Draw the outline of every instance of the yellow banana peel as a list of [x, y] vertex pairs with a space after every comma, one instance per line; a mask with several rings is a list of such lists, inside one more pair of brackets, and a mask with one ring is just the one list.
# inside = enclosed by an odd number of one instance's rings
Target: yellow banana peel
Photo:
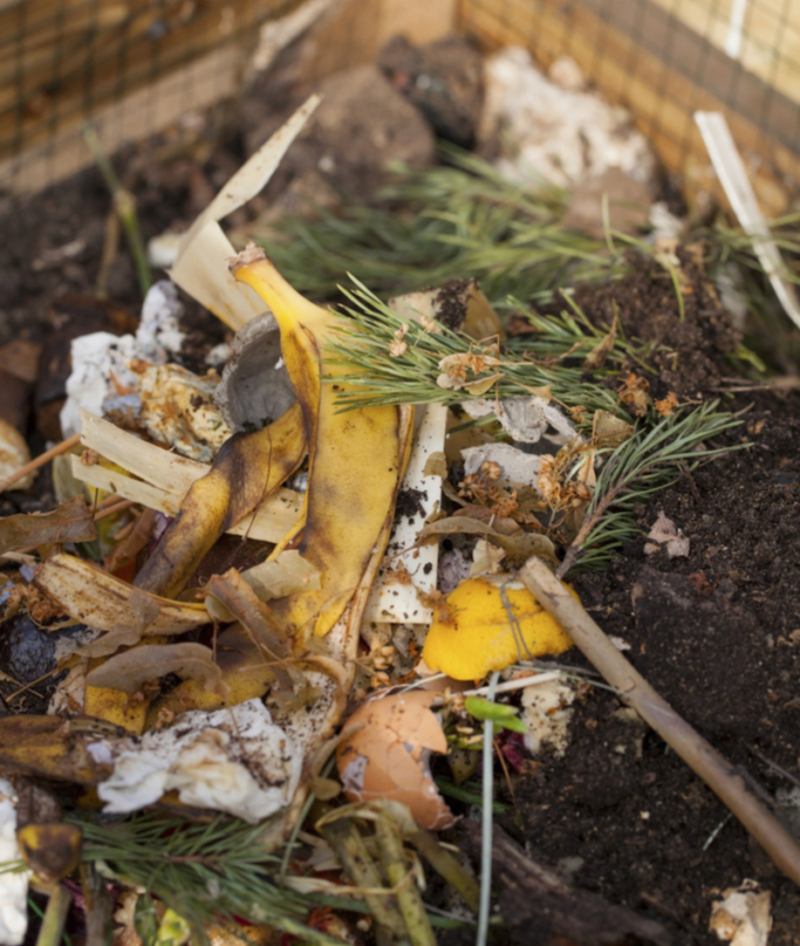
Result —
[[193, 484], [181, 503], [180, 512], [167, 529], [159, 544], [135, 579], [134, 585], [149, 592], [170, 598], [177, 596], [185, 587], [194, 571], [219, 537], [257, 507], [262, 500], [277, 489], [300, 465], [306, 453], [306, 439], [303, 426], [303, 414], [299, 404], [295, 404], [278, 419], [260, 431], [248, 434], [236, 434], [226, 441], [208, 473]]
[[303, 524], [290, 531], [277, 550], [296, 545], [302, 556], [321, 573], [321, 587], [315, 591], [304, 590], [270, 602], [271, 613], [301, 642], [311, 630], [318, 636], [326, 635], [341, 616], [360, 583], [369, 561], [382, 541], [381, 554], [389, 537], [382, 538], [387, 513], [391, 515], [410, 451], [412, 426], [401, 421], [402, 409], [394, 406], [365, 407], [337, 414], [336, 397], [345, 387], [334, 379], [343, 371], [326, 359], [323, 345], [340, 320], [334, 313], [306, 300], [284, 280], [262, 250], [251, 245], [230, 263], [235, 278], [254, 289], [271, 308], [280, 328], [283, 358], [300, 403], [309, 448], [309, 475]]

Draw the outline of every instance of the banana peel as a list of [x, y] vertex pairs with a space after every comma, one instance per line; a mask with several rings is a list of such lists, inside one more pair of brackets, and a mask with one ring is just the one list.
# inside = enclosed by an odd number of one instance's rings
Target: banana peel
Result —
[[173, 599], [185, 588], [192, 574], [219, 537], [256, 508], [261, 501], [276, 490], [302, 463], [307, 450], [300, 405], [295, 403], [278, 419], [260, 431], [234, 435], [225, 442], [208, 473], [192, 485], [181, 504], [180, 512], [167, 529], [157, 547], [135, 579], [134, 586], [158, 595]]
[[0, 719], [0, 769], [10, 772], [93, 786], [111, 774], [111, 767], [97, 762], [87, 747], [110, 735], [118, 735], [116, 728], [85, 717], [77, 717], [67, 720], [54, 716], [10, 715]]
[[382, 538], [387, 516], [391, 524], [398, 488], [409, 458], [414, 408], [390, 406], [368, 407], [337, 414], [336, 397], [345, 387], [334, 379], [343, 371], [326, 358], [323, 345], [340, 320], [334, 313], [308, 301], [287, 283], [260, 249], [252, 245], [232, 260], [230, 268], [237, 280], [253, 288], [271, 308], [281, 331], [282, 355], [300, 403], [309, 452], [309, 476], [302, 524], [291, 530], [275, 551], [296, 546], [303, 557], [322, 574], [319, 590], [304, 590], [270, 602], [271, 613], [302, 644], [311, 633], [323, 637], [334, 627], [357, 590], [376, 550], [383, 554], [389, 535]]

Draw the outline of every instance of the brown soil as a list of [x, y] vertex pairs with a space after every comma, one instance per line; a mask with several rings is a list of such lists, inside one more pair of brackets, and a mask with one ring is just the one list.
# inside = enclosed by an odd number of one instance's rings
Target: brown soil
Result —
[[[723, 456], [682, 479], [636, 512], [643, 538], [629, 542], [606, 573], [579, 575], [574, 583], [585, 605], [606, 632], [626, 641], [630, 661], [692, 726], [720, 750], [773, 806], [776, 791], [790, 792], [800, 774], [800, 702], [796, 690], [800, 661], [800, 609], [796, 590], [800, 581], [800, 395], [727, 396], [725, 406], [745, 412], [742, 426], [727, 437], [730, 444], [751, 443], [748, 448]], [[515, 780], [512, 811], [500, 820], [506, 830], [545, 863], [569, 868], [573, 883], [652, 916], [671, 930], [676, 944], [719, 942], [707, 929], [713, 893], [753, 877], [773, 893], [774, 924], [770, 946], [800, 943], [800, 891], [778, 871], [712, 793], [658, 737], [633, 719], [613, 693], [599, 687], [591, 689], [575, 707], [571, 743], [563, 758], [547, 757], [539, 761], [534, 776]], [[620, 282], [597, 290], [583, 287], [575, 297], [592, 320], [608, 321], [613, 297], [627, 334], [656, 340], [666, 348], [653, 359], [658, 373], [650, 390], [660, 397], [670, 388], [685, 396], [708, 398], [732, 370], [725, 360], [737, 338], [699, 271], [694, 271], [681, 322], [673, 289], [654, 266], [646, 263]], [[646, 556], [644, 538], [661, 510], [692, 540], [689, 557], [669, 560], [663, 550]], [[799, 819], [794, 809], [775, 806], [775, 814], [797, 833]], [[573, 664], [590, 669], [578, 653]]]

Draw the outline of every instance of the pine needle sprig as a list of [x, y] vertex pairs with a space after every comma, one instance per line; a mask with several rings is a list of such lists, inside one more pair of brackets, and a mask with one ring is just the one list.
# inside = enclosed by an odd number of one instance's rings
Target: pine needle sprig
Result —
[[[352, 305], [340, 307], [349, 318], [343, 319], [336, 338], [327, 345], [333, 362], [348, 373], [326, 380], [343, 383], [346, 389], [337, 398], [341, 410], [354, 409], [361, 406], [409, 403], [434, 403], [458, 404], [476, 397], [502, 398], [548, 393], [552, 399], [568, 408], [582, 408], [587, 415], [601, 408], [629, 421], [613, 390], [588, 380], [580, 364], [570, 366], [558, 362], [559, 352], [552, 358], [542, 358], [534, 351], [513, 355], [504, 353], [497, 342], [478, 342], [438, 324], [435, 333], [415, 322], [406, 322], [352, 275], [356, 289], [339, 288]], [[474, 364], [485, 363], [478, 372], [468, 373], [466, 387], [455, 389], [442, 386], [437, 380], [442, 374], [441, 361], [449, 356], [475, 356]], [[555, 349], [561, 348], [563, 323], [557, 321], [553, 323]], [[403, 353], [392, 355], [392, 344], [400, 338], [405, 345]], [[481, 390], [480, 381], [497, 376], [489, 390]], [[547, 321], [542, 320], [543, 329], [547, 331]]]
[[264, 825], [253, 826], [222, 815], [208, 824], [197, 824], [151, 812], [135, 815], [123, 821], [101, 824], [86, 820], [78, 820], [84, 836], [83, 861], [101, 862], [126, 881], [142, 887], [160, 899], [189, 923], [197, 941], [207, 940], [203, 927], [212, 919], [224, 922], [239, 917], [260, 924], [268, 924], [299, 937], [303, 942], [332, 946], [340, 941], [306, 926], [302, 920], [316, 904], [315, 900], [277, 886], [273, 879], [280, 870], [280, 857], [268, 851], [262, 840]]
[[605, 565], [622, 543], [638, 533], [633, 514], [634, 504], [671, 485], [684, 473], [720, 454], [749, 446], [745, 443], [708, 446], [707, 442], [742, 423], [737, 416], [718, 410], [718, 401], [713, 401], [691, 410], [686, 410], [664, 418], [652, 428], [641, 425], [634, 434], [608, 455], [598, 476], [593, 495], [580, 530], [569, 547], [557, 573], [561, 579], [578, 564], [583, 568], [597, 568]]
[[270, 238], [269, 256], [294, 287], [317, 298], [336, 299], [341, 272], [351, 272], [373, 291], [386, 295], [413, 291], [456, 278], [478, 277], [489, 300], [498, 304], [511, 292], [527, 300], [566, 283], [608, 278], [626, 264], [596, 240], [565, 229], [560, 223], [570, 194], [545, 182], [529, 185], [508, 181], [484, 160], [451, 147], [444, 152], [448, 165], [421, 169], [395, 165], [396, 181], [381, 190], [375, 205], [348, 207], [338, 214], [322, 212], [315, 221], [292, 215], [281, 220], [279, 239]]

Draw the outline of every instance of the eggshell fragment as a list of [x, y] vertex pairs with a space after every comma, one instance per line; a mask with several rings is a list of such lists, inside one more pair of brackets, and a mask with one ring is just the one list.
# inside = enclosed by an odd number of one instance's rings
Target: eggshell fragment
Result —
[[355, 802], [382, 799], [394, 800], [407, 804], [418, 824], [433, 831], [451, 827], [456, 820], [439, 793], [430, 773], [428, 759], [431, 751], [447, 753], [446, 736], [430, 706], [437, 695], [431, 692], [411, 691], [370, 700], [361, 705], [348, 720], [337, 753], [337, 765], [347, 799]]
[[[470, 578], [460, 584], [446, 599], [448, 613], [432, 622], [421, 656], [430, 670], [439, 671], [459, 680], [477, 680], [494, 670], [501, 670], [518, 660], [563, 653], [572, 646], [572, 641], [554, 618], [550, 616], [528, 590], [508, 576], [499, 575]], [[517, 628], [512, 628], [510, 617], [503, 600], [504, 589]]]

